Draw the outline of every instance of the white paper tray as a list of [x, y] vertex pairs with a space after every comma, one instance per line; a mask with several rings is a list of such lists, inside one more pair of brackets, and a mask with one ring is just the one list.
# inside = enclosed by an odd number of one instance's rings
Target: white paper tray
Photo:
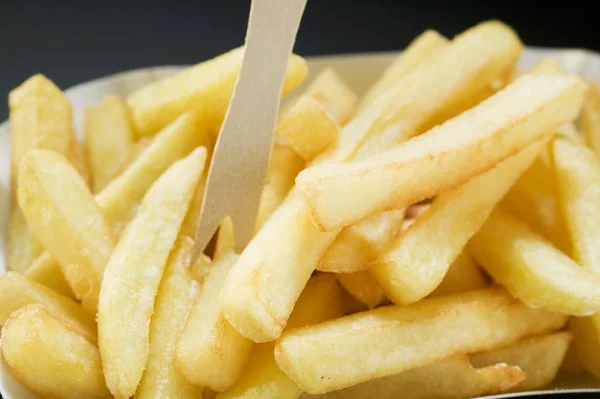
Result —
[[[125, 72], [91, 81], [68, 89], [66, 93], [73, 105], [75, 129], [80, 139], [82, 135], [82, 127], [84, 111], [87, 106], [100, 102], [106, 95], [113, 94], [125, 96], [142, 86], [170, 75], [182, 68], [182, 66], [163, 66]], [[359, 54], [312, 57], [307, 57], [310, 73], [309, 78], [294, 93], [301, 93], [304, 86], [322, 69], [327, 66], [332, 67], [345, 79], [358, 94], [364, 94], [369, 87], [398, 54], [396, 51], [386, 53], [363, 53]], [[520, 65], [526, 71], [543, 59], [550, 58], [559, 62], [567, 71], [577, 73], [587, 78], [592, 78], [600, 81], [600, 54], [586, 50], [537, 48], [528, 47], [523, 54]], [[9, 209], [10, 136], [8, 123], [4, 122], [0, 127], [0, 274], [6, 270], [5, 257], [5, 235]], [[0, 363], [0, 392], [5, 399], [38, 399], [38, 397], [23, 387], [7, 372], [4, 364]], [[553, 387], [562, 389], [575, 388], [600, 388], [600, 382], [590, 377], [561, 375]], [[293, 100], [294, 94], [286, 97], [286, 101]], [[7, 96], [8, 92], [1, 94]]]

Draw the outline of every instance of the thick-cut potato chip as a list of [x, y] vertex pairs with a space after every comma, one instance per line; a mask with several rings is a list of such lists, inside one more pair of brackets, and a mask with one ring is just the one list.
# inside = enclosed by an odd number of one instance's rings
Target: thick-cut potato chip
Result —
[[176, 362], [179, 369], [187, 380], [197, 385], [207, 386], [219, 393], [232, 387], [240, 377], [253, 345], [252, 341], [239, 334], [224, 318], [219, 302], [219, 298], [224, 280], [238, 258], [234, 253], [230, 253], [214, 263], [211, 273], [205, 278], [201, 294], [197, 297], [182, 333], [176, 350]]
[[373, 308], [380, 304], [385, 298], [383, 289], [379, 283], [371, 274], [368, 270], [351, 273], [342, 273], [338, 274], [338, 279], [343, 288], [356, 299], [365, 304], [370, 308]]
[[132, 156], [135, 134], [128, 108], [124, 101], [119, 96], [108, 96], [101, 103], [88, 108], [85, 115], [85, 142], [92, 172], [93, 192], [99, 192], [121, 172]]
[[544, 387], [554, 379], [559, 369], [571, 342], [572, 336], [568, 331], [533, 337], [519, 342], [506, 347], [485, 352], [478, 353], [471, 356], [471, 363], [476, 367], [487, 367], [502, 363], [517, 366], [525, 373], [526, 379], [510, 391], [522, 391], [539, 389]]
[[42, 305], [47, 309], [61, 316], [69, 325], [72, 330], [85, 337], [92, 342], [96, 342], [96, 327], [94, 317], [87, 312], [81, 305], [70, 299], [59, 294], [48, 288], [30, 280], [18, 273], [14, 272], [8, 272], [0, 277], [0, 325], [3, 325], [12, 313], [25, 306], [31, 304], [38, 304]]
[[169, 254], [176, 240], [193, 194], [201, 176], [206, 158], [206, 150], [200, 146], [187, 157], [173, 164], [152, 186], [145, 196], [137, 215], [122, 235], [106, 267], [102, 284], [98, 309], [98, 325], [99, 345], [107, 385], [112, 394], [119, 398], [128, 398], [133, 395], [140, 381], [149, 357], [149, 344], [150, 322], [154, 307], [156, 295]]
[[341, 127], [349, 120], [353, 113], [358, 100], [357, 96], [343, 79], [332, 68], [326, 67], [316, 76], [307, 89], [305, 93], [320, 102], [324, 108]]
[[[285, 375], [276, 364], [273, 353], [274, 343], [257, 344], [250, 355], [240, 379], [233, 387], [217, 396], [218, 399], [266, 398], [279, 399], [297, 399], [303, 391]], [[342, 291], [338, 285], [335, 276], [328, 274], [320, 274], [310, 279], [297, 302], [286, 329], [297, 328], [319, 323], [342, 316], [344, 312]]]
[[8, 222], [7, 237], [7, 263], [8, 269], [22, 273], [26, 271], [35, 260], [43, 251], [43, 247], [28, 224], [20, 208], [17, 205], [12, 208]]
[[587, 81], [588, 87], [583, 105], [581, 120], [582, 130], [587, 144], [593, 149], [596, 154], [600, 155], [600, 85], [594, 81]]
[[[431, 298], [406, 306], [387, 306], [316, 325], [288, 331], [276, 342], [275, 358], [282, 371], [301, 388], [310, 394], [319, 394], [347, 387], [376, 378], [396, 374], [441, 360], [454, 354], [482, 351], [509, 344], [519, 339], [556, 330], [566, 323], [567, 317], [557, 313], [531, 309], [512, 297], [503, 289], [486, 289], [438, 298]], [[440, 331], [445, 336], [440, 340]]]
[[112, 397], [105, 385], [100, 357], [97, 346], [72, 329], [58, 316], [47, 310], [42, 305], [29, 305], [12, 314], [2, 329], [2, 354], [11, 371], [27, 386], [44, 397], [52, 398], [71, 399], [89, 398], [94, 399], [108, 399]]
[[496, 282], [506, 287], [511, 294], [533, 308], [539, 308], [570, 315], [587, 316], [600, 311], [600, 277], [582, 267], [512, 215], [497, 208], [471, 240], [468, 247], [471, 254]]
[[525, 373], [518, 367], [505, 364], [498, 364], [481, 368], [476, 368], [472, 366], [467, 355], [459, 354], [443, 360], [394, 375], [368, 381], [340, 390], [334, 391], [321, 395], [304, 395], [302, 399], [316, 398], [323, 399], [363, 399], [367, 398], [388, 399], [460, 399], [477, 397], [505, 392], [527, 378]]
[[[212, 59], [195, 65], [162, 80], [151, 84], [136, 91], [127, 98], [127, 102], [132, 110], [134, 121], [139, 135], [153, 135], [185, 112], [199, 110], [203, 126], [212, 130], [216, 133], [225, 116], [242, 63], [244, 52], [244, 47], [239, 47]], [[283, 89], [283, 94], [288, 93], [299, 85], [304, 80], [308, 73], [307, 65], [303, 58], [293, 54], [289, 59]]]
[[449, 268], [441, 283], [437, 287], [429, 296], [441, 296], [485, 288], [488, 284], [486, 277], [479, 267], [475, 263], [469, 253], [465, 249], [458, 256]]
[[359, 111], [374, 102], [376, 98], [393, 86], [397, 81], [408, 73], [421, 65], [425, 60], [438, 54], [449, 45], [449, 41], [437, 31], [433, 30], [426, 30], [410, 42], [406, 48], [384, 72], [363, 97], [360, 102]]
[[99, 208], [82, 178], [67, 160], [57, 153], [46, 150], [33, 150], [23, 157], [19, 170], [18, 197], [20, 206], [29, 224], [46, 249], [50, 252], [57, 261], [77, 298], [81, 300], [84, 307], [95, 315], [104, 269], [114, 247], [114, 243], [110, 226]]
[[[338, 141], [313, 161], [317, 163], [342, 162], [375, 154], [420, 133], [422, 125], [431, 121], [438, 112], [488, 87], [492, 81], [512, 68], [519, 56], [523, 46], [513, 31], [501, 23], [490, 22], [481, 24], [459, 35], [439, 58], [408, 74], [392, 88], [357, 115], [343, 128]], [[243, 251], [238, 262], [229, 275], [224, 288], [223, 310], [228, 321], [241, 333], [256, 342], [275, 340], [281, 333], [297, 299], [325, 251], [339, 232], [321, 233], [312, 225], [310, 215], [298, 192], [293, 188], [289, 197]]]
[[[306, 169], [298, 175], [296, 182], [305, 197], [315, 224], [320, 230], [329, 231], [356, 222], [372, 213], [400, 208], [430, 197], [455, 186], [489, 169], [499, 162], [559, 127], [574, 120], [579, 112], [585, 88], [583, 82], [576, 77], [559, 75], [529, 75], [521, 78], [470, 110], [416, 138], [382, 154], [363, 161], [346, 164], [319, 165]], [[352, 202], [347, 201], [348, 196], [353, 198]]]
[[155, 301], [155, 306], [150, 325], [148, 362], [141, 380], [135, 394], [136, 399], [174, 398], [183, 399], [196, 399], [202, 396], [202, 387], [190, 384], [179, 372], [175, 364], [175, 350], [181, 333], [193, 304], [195, 293], [194, 284], [188, 268], [192, 253], [193, 242], [189, 237], [180, 236], [171, 253], [164, 272]]
[[68, 282], [65, 278], [63, 273], [55, 259], [47, 252], [44, 252], [43, 255], [38, 257], [35, 261], [26, 271], [24, 275], [29, 279], [52, 289], [60, 294], [76, 300], [76, 297]]
[[413, 303], [432, 293], [444, 278], [450, 266], [461, 252], [468, 241], [479, 229], [496, 205], [516, 180], [533, 162], [539, 154], [543, 143], [536, 142], [517, 154], [505, 160], [489, 171], [473, 178], [466, 183], [437, 197], [429, 210], [422, 215], [407, 231], [397, 236], [383, 251], [378, 257], [369, 263], [368, 269], [381, 286], [387, 297], [397, 304]]

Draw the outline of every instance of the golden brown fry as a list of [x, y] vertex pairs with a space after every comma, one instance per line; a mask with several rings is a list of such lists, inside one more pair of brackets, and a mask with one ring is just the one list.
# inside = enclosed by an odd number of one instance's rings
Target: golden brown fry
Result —
[[334, 69], [327, 67], [322, 70], [314, 79], [306, 90], [305, 94], [311, 96], [321, 103], [323, 107], [333, 118], [342, 127], [350, 118], [354, 111], [358, 98], [357, 96], [342, 78], [336, 73]]
[[[315, 159], [314, 163], [341, 162], [375, 154], [420, 133], [421, 126], [435, 117], [436, 112], [479, 91], [514, 65], [522, 49], [522, 44], [511, 29], [497, 22], [488, 22], [477, 26], [458, 36], [440, 58], [407, 75], [373, 104], [362, 111], [343, 128], [339, 140], [325, 152]], [[321, 233], [312, 225], [310, 215], [299, 193], [294, 188], [288, 198], [248, 245], [230, 274], [224, 287], [223, 308], [226, 318], [240, 333], [256, 342], [263, 342], [276, 339], [281, 333], [297, 299], [325, 251], [339, 232]]]
[[374, 214], [355, 224], [345, 227], [324, 254], [319, 263], [316, 270], [339, 273], [353, 273], [365, 270], [367, 263], [375, 258], [400, 231], [404, 217], [404, 210], [394, 210], [390, 211]]
[[463, 185], [442, 194], [434, 200], [430, 209], [417, 219], [409, 229], [392, 240], [380, 255], [368, 264], [368, 269], [381, 286], [387, 297], [397, 304], [413, 303], [432, 293], [442, 281], [449, 268], [469, 240], [480, 228], [496, 205], [516, 180], [533, 162], [539, 154], [543, 143], [536, 142], [517, 154], [505, 160], [489, 171], [473, 178]]
[[136, 399], [174, 398], [185, 399], [192, 399], [201, 398], [203, 387], [192, 385], [180, 374], [175, 365], [175, 349], [181, 333], [193, 304], [195, 294], [194, 285], [188, 268], [193, 248], [193, 242], [189, 237], [180, 236], [171, 253], [164, 272], [155, 301], [155, 305], [150, 326], [148, 362], [139, 385], [135, 394]]
[[600, 311], [600, 277], [582, 268], [575, 262], [515, 217], [504, 211], [496, 209], [481, 228], [473, 237], [469, 244], [469, 250], [475, 259], [496, 282], [506, 287], [514, 296], [533, 308], [540, 308], [571, 315], [586, 316]]
[[449, 45], [449, 41], [437, 31], [433, 30], [426, 30], [410, 42], [406, 48], [385, 71], [373, 85], [360, 101], [359, 110], [361, 110], [375, 101], [375, 99], [385, 92], [410, 71], [414, 70], [418, 67], [426, 60], [438, 54]]
[[0, 277], [0, 324], [4, 324], [11, 314], [15, 311], [29, 304], [40, 304], [51, 311], [61, 316], [69, 325], [73, 330], [92, 342], [96, 343], [96, 329], [94, 317], [87, 312], [83, 307], [74, 301], [55, 292], [48, 288], [30, 280], [18, 273], [14, 272], [8, 272]]
[[28, 224], [20, 208], [17, 205], [12, 208], [9, 219], [7, 233], [7, 263], [8, 269], [22, 273], [26, 271], [32, 263], [43, 251], [43, 247]]
[[[200, 109], [203, 126], [212, 130], [216, 133], [224, 118], [242, 62], [244, 51], [244, 47], [239, 47], [212, 59], [188, 68], [174, 75], [140, 89], [129, 96], [126, 101], [132, 110], [135, 124], [140, 135], [153, 135], [185, 112]], [[283, 95], [300, 85], [307, 75], [308, 71], [305, 60], [296, 55], [292, 55], [288, 61], [287, 72], [283, 87]]]
[[112, 252], [114, 244], [110, 227], [82, 178], [63, 156], [47, 150], [32, 150], [21, 161], [19, 172], [18, 194], [19, 204], [29, 224], [45, 247], [57, 261], [77, 298], [81, 300], [86, 309], [95, 314], [104, 268]]
[[112, 394], [118, 398], [130, 398], [135, 392], [147, 363], [149, 354], [149, 339], [150, 321], [154, 306], [156, 295], [169, 254], [176, 240], [193, 194], [201, 176], [206, 158], [206, 150], [200, 146], [187, 157], [173, 164], [152, 186], [145, 196], [138, 214], [122, 235], [106, 267], [102, 284], [98, 309], [99, 346], [107, 385]]
[[519, 367], [505, 364], [498, 364], [482, 368], [475, 368], [471, 364], [467, 355], [459, 354], [443, 360], [398, 374], [368, 381], [354, 386], [320, 395], [312, 396], [306, 396], [306, 398], [335, 399], [361, 399], [365, 398], [392, 399], [400, 398], [407, 399], [460, 399], [477, 397], [505, 392], [527, 378], [526, 374]]
[[587, 144], [596, 154], [600, 156], [600, 85], [594, 81], [587, 81], [588, 88], [583, 106], [581, 118], [582, 131]]
[[47, 252], [44, 253], [36, 259], [26, 271], [24, 275], [29, 279], [52, 289], [58, 293], [76, 301], [76, 297], [58, 264], [52, 256]]
[[373, 308], [380, 304], [385, 299], [383, 289], [379, 283], [371, 274], [368, 270], [352, 273], [342, 273], [338, 274], [338, 280], [344, 289], [355, 298], [369, 307], [367, 308]]
[[[438, 298], [430, 298], [408, 306], [387, 306], [316, 325], [289, 331], [276, 342], [275, 358], [282, 371], [308, 393], [317, 394], [347, 387], [375, 378], [396, 374], [440, 360], [461, 352], [466, 353], [487, 350], [530, 336], [556, 330], [565, 324], [567, 317], [556, 313], [528, 308], [501, 289], [486, 289]], [[440, 330], [444, 332], [444, 340], [439, 339]]]
[[92, 171], [94, 192], [99, 192], [121, 172], [132, 156], [133, 152], [135, 133], [127, 105], [119, 96], [108, 96], [100, 103], [87, 109], [85, 115], [85, 141]]
[[[281, 399], [297, 399], [303, 391], [285, 375], [276, 364], [273, 353], [274, 343], [257, 344], [250, 355], [240, 379], [233, 387], [217, 396], [218, 399], [266, 398]], [[344, 312], [342, 291], [338, 285], [335, 276], [328, 274], [320, 274], [310, 279], [297, 302], [286, 329], [302, 327], [341, 317]]]
[[570, 332], [559, 332], [530, 338], [503, 348], [475, 354], [471, 356], [471, 363], [476, 367], [486, 367], [503, 363], [519, 367], [525, 374], [527, 378], [515, 387], [510, 390], [511, 392], [541, 389], [551, 382], [555, 377], [564, 358], [572, 338]]
[[87, 398], [94, 399], [107, 399], [112, 398], [105, 385], [99, 353], [95, 344], [69, 327], [60, 317], [47, 310], [42, 305], [28, 305], [12, 314], [2, 329], [2, 354], [11, 371], [27, 386], [44, 397], [71, 399]]
[[[523, 77], [472, 109], [418, 137], [382, 154], [361, 162], [342, 164], [319, 165], [306, 169], [298, 175], [296, 182], [305, 197], [315, 224], [320, 230], [329, 231], [357, 221], [375, 212], [401, 208], [449, 189], [489, 169], [499, 162], [561, 126], [574, 120], [579, 112], [585, 88], [583, 82], [575, 77], [559, 75], [530, 75]], [[444, 169], [444, 173], [432, 173]], [[350, 196], [354, 199], [350, 202], [346, 200]]]
[[488, 285], [487, 280], [484, 274], [478, 266], [474, 262], [470, 255], [464, 249], [449, 268], [441, 283], [437, 287], [429, 296], [443, 296], [456, 293], [465, 292], [472, 290], [481, 289]]

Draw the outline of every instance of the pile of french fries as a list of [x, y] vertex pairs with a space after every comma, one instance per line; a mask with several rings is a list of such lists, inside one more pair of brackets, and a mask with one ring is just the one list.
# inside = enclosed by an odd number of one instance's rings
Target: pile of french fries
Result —
[[[253, 239], [241, 253], [236, 253], [231, 219], [224, 219], [211, 248], [190, 266], [193, 243], [211, 155], [242, 62], [241, 47], [138, 90], [126, 98], [112, 96], [86, 110], [85, 141], [80, 145], [73, 134], [71, 105], [59, 88], [43, 75], [34, 75], [9, 95], [12, 142], [12, 211], [8, 233], [8, 271], [0, 279], [0, 316], [3, 360], [22, 383], [45, 398], [297, 398], [303, 395], [332, 398], [468, 398], [497, 393], [533, 390], [549, 385], [561, 369], [600, 374], [600, 87], [548, 60], [525, 72], [517, 67], [524, 46], [516, 32], [499, 21], [485, 21], [449, 40], [431, 29], [414, 39], [365, 96], [359, 98], [332, 68], [321, 72], [291, 106], [281, 113]], [[283, 96], [299, 86], [309, 73], [305, 60], [294, 54], [288, 61]]]

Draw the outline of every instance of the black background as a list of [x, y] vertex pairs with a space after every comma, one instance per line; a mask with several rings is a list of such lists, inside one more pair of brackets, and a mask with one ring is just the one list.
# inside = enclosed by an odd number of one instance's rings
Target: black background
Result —
[[[7, 116], [6, 96], [9, 90], [34, 73], [43, 72], [63, 88], [114, 72], [147, 66], [194, 63], [213, 56], [243, 43], [249, 6], [249, 0], [197, 1], [81, 1], [0, 0], [0, 121]], [[449, 37], [482, 20], [493, 18], [501, 19], [514, 27], [526, 44], [539, 46], [580, 47], [600, 50], [600, 14], [591, 8], [594, 1], [574, 1], [548, 2], [507, 1], [361, 0], [309, 0], [294, 51], [306, 55], [401, 49], [414, 37], [427, 28], [434, 28]]]

